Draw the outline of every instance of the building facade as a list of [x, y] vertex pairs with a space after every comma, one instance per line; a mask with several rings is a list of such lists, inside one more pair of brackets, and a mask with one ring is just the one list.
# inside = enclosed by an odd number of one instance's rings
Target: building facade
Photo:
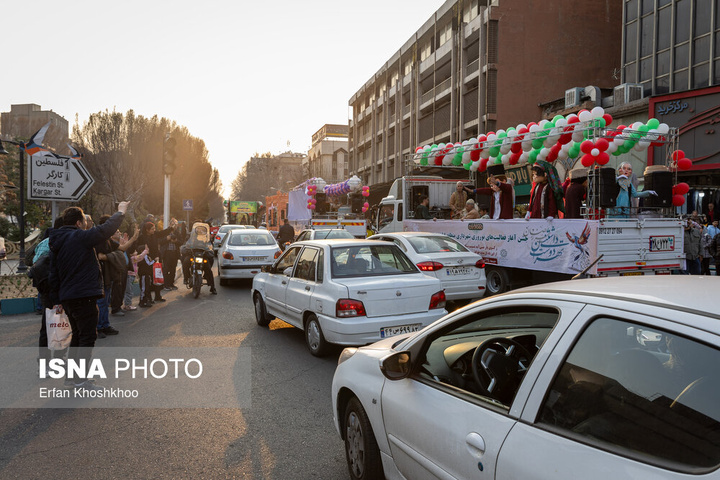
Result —
[[312, 147], [303, 161], [304, 169], [307, 173], [307, 178], [321, 177], [329, 184], [341, 182], [347, 179], [349, 170], [348, 143], [348, 125], [326, 124], [312, 135]]
[[57, 153], [67, 153], [67, 146], [69, 135], [69, 125], [66, 119], [51, 110], [42, 110], [41, 105], [31, 104], [11, 105], [11, 112], [1, 112], [0, 117], [0, 137], [7, 139], [21, 139], [25, 140], [50, 121], [50, 127], [45, 135], [44, 144]]
[[462, 141], [479, 134], [540, 119], [542, 113], [540, 104], [563, 95], [567, 85], [595, 85], [601, 88], [612, 88], [618, 81], [622, 35], [623, 0], [608, 0], [589, 2], [559, 0], [552, 3], [530, 0], [449, 0], [348, 100], [352, 110], [349, 135], [350, 174], [356, 174], [368, 185], [388, 182], [404, 173], [404, 161], [420, 145]]

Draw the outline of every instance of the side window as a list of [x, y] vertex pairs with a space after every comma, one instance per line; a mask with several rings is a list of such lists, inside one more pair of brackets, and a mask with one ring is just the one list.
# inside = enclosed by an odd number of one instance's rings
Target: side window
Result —
[[[556, 324], [560, 316], [557, 309], [539, 307], [535, 308], [506, 308], [493, 311], [470, 314], [435, 335], [427, 345], [426, 350], [420, 355], [422, 366], [418, 374], [422, 378], [450, 386], [475, 395], [482, 401], [504, 409], [509, 408], [534, 357]], [[450, 394], [456, 394], [456, 389], [450, 389]]]
[[307, 232], [302, 232], [298, 237], [296, 240], [297, 241], [303, 241], [307, 239]]
[[283, 274], [284, 270], [294, 265], [295, 261], [301, 247], [292, 247], [286, 251], [284, 255], [278, 261], [276, 269], [278, 273]]
[[318, 283], [322, 283], [324, 279], [324, 250], [320, 250], [318, 255], [317, 262], [316, 280]]
[[304, 280], [315, 281], [316, 261], [318, 254], [318, 249], [306, 247], [301, 253], [298, 259], [296, 268], [293, 276]]
[[587, 327], [563, 364], [547, 395], [538, 420], [538, 427], [550, 427], [554, 432], [634, 459], [693, 474], [716, 469], [720, 464], [720, 374], [717, 370], [720, 360], [720, 350], [678, 335], [653, 328], [611, 318], [599, 318]]

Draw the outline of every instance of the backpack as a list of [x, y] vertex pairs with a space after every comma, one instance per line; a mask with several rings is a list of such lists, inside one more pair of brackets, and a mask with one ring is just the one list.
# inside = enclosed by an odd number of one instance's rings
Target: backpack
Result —
[[50, 270], [50, 254], [44, 254], [35, 262], [27, 272], [27, 274], [32, 280], [33, 287], [39, 290], [44, 290], [48, 288], [48, 281]]

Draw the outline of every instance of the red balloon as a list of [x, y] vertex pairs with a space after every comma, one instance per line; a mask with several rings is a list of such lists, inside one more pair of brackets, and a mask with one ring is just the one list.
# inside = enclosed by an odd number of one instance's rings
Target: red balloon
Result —
[[489, 158], [484, 158], [480, 160], [479, 168], [477, 169], [481, 172], [484, 172], [486, 169]]
[[520, 142], [516, 142], [511, 145], [511, 152], [516, 153], [521, 153], [522, 151], [522, 146]]
[[608, 153], [604, 151], [602, 151], [596, 158], [596, 162], [601, 166], [605, 165], [609, 162], [610, 158]]
[[512, 165], [516, 165], [520, 159], [521, 153], [512, 153], [509, 159], [509, 164]]
[[581, 162], [584, 167], [589, 167], [594, 163], [595, 159], [596, 158], [589, 154], [585, 154], [581, 159]]
[[686, 182], [683, 182], [679, 183], [673, 187], [673, 194], [680, 195], [684, 195], [688, 193], [689, 191], [689, 186]]
[[590, 153], [594, 147], [595, 146], [593, 142], [589, 140], [586, 140], [581, 143], [580, 149], [583, 153], [587, 154], [591, 154]]
[[417, 147], [415, 151], [415, 153], [418, 153], [422, 151], [423, 149], [423, 147]]
[[552, 150], [550, 150], [550, 151], [547, 155], [546, 159], [548, 162], [552, 162], [556, 160], [558, 155], [558, 153]]
[[672, 202], [674, 207], [679, 207], [685, 204], [685, 200], [684, 196], [680, 195], [673, 195]]
[[479, 148], [474, 148], [470, 151], [470, 155], [471, 161], [477, 161], [480, 159], [480, 155], [481, 151]]
[[579, 118], [578, 116], [574, 116], [567, 119], [567, 124], [570, 125], [574, 124], [579, 122]]
[[444, 152], [443, 154], [437, 155], [435, 158], [435, 165], [442, 165], [442, 161], [445, 155], [444, 156]]
[[525, 134], [529, 132], [529, 129], [526, 127], [521, 127], [521, 128], [517, 130], [518, 135], [522, 135]]
[[602, 118], [605, 120], [607, 128], [608, 127], [609, 127], [613, 120], [613, 119], [611, 115], [606, 113], [607, 114], [604, 114]]
[[602, 152], [606, 151], [609, 145], [609, 142], [604, 138], [597, 138], [595, 142], [595, 147], [602, 151]]
[[560, 136], [558, 142], [559, 143], [562, 145], [564, 145], [568, 143], [572, 140], [572, 133], [565, 133]]
[[691, 169], [692, 165], [692, 161], [690, 159], [686, 158], [680, 158], [677, 162], [677, 166], [679, 170], [687, 170]]
[[677, 151], [672, 152], [672, 158], [674, 161], [678, 161], [683, 158], [685, 158], [685, 154], [684, 151], [680, 150], [675, 150]]

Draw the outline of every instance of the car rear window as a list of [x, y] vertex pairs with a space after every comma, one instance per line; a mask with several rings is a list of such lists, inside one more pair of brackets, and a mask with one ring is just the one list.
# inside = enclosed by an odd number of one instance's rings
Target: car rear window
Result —
[[350, 277], [407, 274], [419, 272], [415, 266], [396, 245], [379, 245], [377, 246], [363, 246], [335, 247], [331, 249], [331, 274], [333, 278], [345, 278]]
[[416, 252], [420, 254], [446, 252], [468, 252], [467, 248], [452, 238], [444, 236], [408, 236], [407, 239]]
[[715, 470], [720, 464], [720, 374], [717, 367], [720, 363], [720, 350], [674, 333], [617, 319], [598, 318], [584, 331], [560, 370], [547, 396], [540, 414], [539, 426], [547, 425], [556, 432], [617, 454], [672, 470], [695, 474]]
[[315, 230], [315, 239], [335, 239], [354, 238], [354, 236], [347, 231], [342, 229], [330, 229], [326, 230]]
[[246, 227], [239, 225], [224, 225], [219, 228], [218, 233], [226, 233], [231, 230], [236, 229], [243, 229]]
[[228, 242], [230, 246], [259, 246], [276, 245], [277, 243], [269, 233], [251, 232], [253, 233], [235, 232], [230, 237]]

